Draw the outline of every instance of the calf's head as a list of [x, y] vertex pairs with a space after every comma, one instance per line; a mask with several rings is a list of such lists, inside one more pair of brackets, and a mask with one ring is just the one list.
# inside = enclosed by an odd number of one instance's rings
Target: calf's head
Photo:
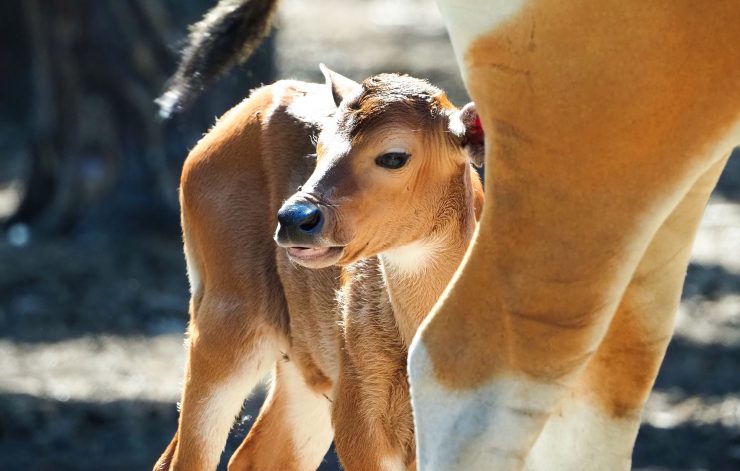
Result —
[[483, 159], [483, 133], [473, 103], [459, 110], [450, 103], [443, 91], [422, 80], [403, 75], [385, 74], [374, 76], [359, 84], [322, 67], [328, 86], [337, 105], [336, 113], [323, 127], [316, 145], [317, 163], [314, 172], [302, 187], [284, 203], [278, 214], [279, 223], [275, 238], [279, 245], [286, 248], [291, 260], [308, 267], [319, 268], [335, 264], [343, 265], [431, 236], [443, 226], [445, 218], [458, 217], [469, 199], [471, 173], [470, 162], [480, 165]]

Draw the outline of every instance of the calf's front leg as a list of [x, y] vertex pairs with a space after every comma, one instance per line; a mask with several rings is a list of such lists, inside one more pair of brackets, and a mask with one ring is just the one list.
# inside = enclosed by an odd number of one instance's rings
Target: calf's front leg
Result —
[[308, 386], [297, 365], [288, 358], [278, 359], [270, 392], [258, 417], [244, 441], [229, 462], [229, 471], [312, 471], [319, 467], [331, 444], [333, 433], [331, 421], [331, 403], [329, 397]]

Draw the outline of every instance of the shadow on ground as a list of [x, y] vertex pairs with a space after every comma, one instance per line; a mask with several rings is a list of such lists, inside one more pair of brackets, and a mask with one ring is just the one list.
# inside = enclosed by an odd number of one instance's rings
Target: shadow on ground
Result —
[[168, 234], [132, 234], [124, 237], [102, 234], [35, 241], [26, 247], [14, 247], [0, 242], [0, 338], [26, 343], [55, 341], [92, 334], [143, 335], [155, 335], [168, 332], [183, 332], [187, 313], [188, 289], [181, 246], [177, 229]]
[[[177, 412], [175, 404], [155, 401], [132, 401], [126, 400], [107, 402], [77, 401], [61, 401], [20, 394], [0, 394], [0, 470], [57, 471], [61, 470], [92, 471], [125, 471], [150, 469], [169, 442], [177, 427]], [[240, 420], [233, 430], [219, 469], [225, 469], [227, 460], [246, 435], [265, 396], [260, 392], [246, 403]], [[333, 451], [325, 459], [319, 471], [333, 471], [339, 468]]]
[[649, 425], [643, 425], [640, 430], [633, 456], [633, 465], [635, 469], [666, 470], [699, 470], [732, 471], [739, 469], [740, 465], [740, 432], [735, 428], [730, 428], [715, 424], [703, 425], [692, 424], [666, 429], [657, 428]]
[[[126, 345], [115, 358], [105, 358], [106, 368], [117, 368], [133, 355], [138, 343], [125, 339], [156, 339], [164, 332], [178, 340], [185, 328], [188, 290], [179, 238], [176, 234], [128, 234], [126, 238], [112, 237], [56, 239], [48, 242], [40, 240], [24, 248], [0, 247], [0, 342], [41, 350], [66, 339], [113, 335]], [[81, 397], [55, 399], [51, 396], [22, 394], [12, 390], [0, 394], [0, 470], [118, 470], [149, 469], [176, 430], [180, 371], [173, 371], [168, 377], [169, 385], [163, 395], [170, 400], [143, 400], [139, 397], [111, 400], [93, 388]], [[641, 429], [633, 461], [636, 469], [704, 469], [721, 470], [740, 469], [740, 409], [727, 411], [725, 419], [708, 419], [698, 412], [724, 402], [735, 408], [740, 387], [740, 348], [739, 344], [701, 343], [679, 335], [672, 342], [656, 385], [656, 392], [668, 398], [669, 406], [697, 400], [698, 413], [664, 427], [648, 422]], [[686, 281], [685, 305], [704, 300], [722, 299], [740, 294], [740, 277], [720, 266], [691, 264]], [[238, 445], [256, 416], [262, 396], [258, 395], [249, 401], [223, 455], [227, 458]], [[325, 471], [338, 469], [332, 454], [321, 469]], [[172, 370], [173, 358], [162, 358], [160, 368]], [[47, 368], [42, 372], [28, 370], [28, 374], [53, 375], [53, 369]], [[182, 349], [177, 345], [173, 355], [182, 355]], [[84, 364], [86, 357], [71, 360]], [[116, 388], [122, 390], [128, 385], [118, 384]]]

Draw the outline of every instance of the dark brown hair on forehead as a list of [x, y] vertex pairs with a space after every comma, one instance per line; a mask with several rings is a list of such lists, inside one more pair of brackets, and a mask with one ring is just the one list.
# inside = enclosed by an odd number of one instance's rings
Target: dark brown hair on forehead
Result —
[[337, 114], [338, 122], [338, 130], [352, 139], [380, 123], [389, 123], [398, 122], [408, 124], [419, 130], [429, 130], [442, 121], [454, 108], [442, 90], [421, 79], [399, 74], [380, 74], [364, 80], [359, 91], [342, 102]]

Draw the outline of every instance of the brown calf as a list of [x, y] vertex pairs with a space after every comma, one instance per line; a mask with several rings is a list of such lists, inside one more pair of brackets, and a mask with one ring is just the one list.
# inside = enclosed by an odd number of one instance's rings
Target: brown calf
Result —
[[[442, 292], [460, 262], [473, 233], [477, 214], [482, 207], [482, 188], [465, 149], [474, 157], [482, 155], [482, 143], [473, 106], [457, 111], [440, 90], [420, 80], [396, 75], [380, 75], [358, 84], [324, 68], [328, 86], [283, 81], [261, 89], [225, 115], [189, 155], [183, 171], [181, 201], [185, 249], [192, 289], [188, 358], [179, 429], [154, 469], [208, 470], [216, 467], [230, 428], [246, 394], [274, 367], [274, 377], [268, 398], [250, 432], [230, 462], [230, 470], [311, 470], [319, 466], [336, 430], [336, 447], [343, 465], [350, 470], [406, 469], [414, 467], [414, 438], [406, 371], [407, 348], [418, 326]], [[315, 155], [311, 139], [320, 132]], [[303, 183], [300, 191], [279, 205]]]

